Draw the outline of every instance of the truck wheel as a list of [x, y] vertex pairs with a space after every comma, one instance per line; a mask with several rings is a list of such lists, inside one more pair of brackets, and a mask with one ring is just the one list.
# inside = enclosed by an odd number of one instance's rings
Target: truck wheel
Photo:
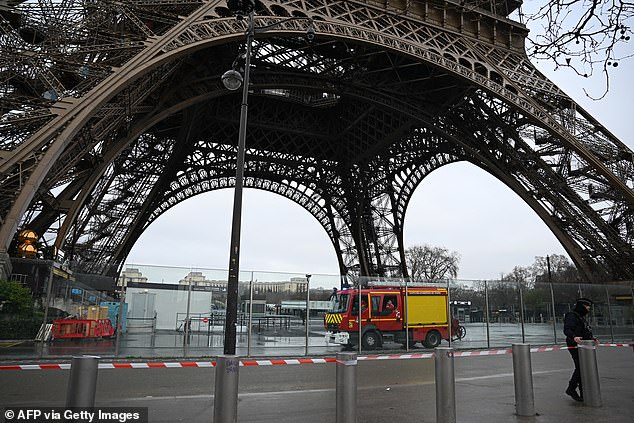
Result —
[[363, 335], [362, 340], [362, 347], [365, 349], [372, 350], [378, 348], [380, 345], [380, 341], [378, 333], [374, 331], [368, 331]]
[[423, 342], [425, 347], [430, 348], [434, 348], [441, 344], [441, 336], [439, 332], [434, 330], [433, 330], [429, 332], [428, 332], [426, 336], [425, 341]]

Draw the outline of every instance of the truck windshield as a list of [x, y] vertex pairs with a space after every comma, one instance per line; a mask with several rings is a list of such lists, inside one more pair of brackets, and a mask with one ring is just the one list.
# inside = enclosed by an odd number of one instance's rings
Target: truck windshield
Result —
[[337, 294], [332, 297], [330, 301], [330, 311], [334, 313], [343, 312], [347, 311], [348, 307], [349, 299], [349, 294]]

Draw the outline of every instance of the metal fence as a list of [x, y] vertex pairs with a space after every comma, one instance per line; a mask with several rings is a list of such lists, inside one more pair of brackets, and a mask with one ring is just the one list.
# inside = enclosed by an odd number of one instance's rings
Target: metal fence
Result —
[[[118, 277], [118, 298], [110, 298], [68, 279], [52, 278], [53, 284], [42, 302], [57, 312], [64, 309], [69, 315], [87, 305], [104, 305], [110, 307], [109, 317], [118, 328], [113, 338], [77, 340], [53, 339], [20, 350], [22, 355], [68, 356], [78, 354], [97, 354], [103, 357], [194, 357], [215, 356], [223, 352], [225, 326], [226, 270], [214, 269], [153, 266], [132, 264], [124, 266]], [[575, 299], [582, 296], [591, 298], [595, 303], [589, 320], [595, 335], [602, 342], [631, 342], [634, 338], [634, 307], [632, 297], [632, 284], [581, 284], [515, 283], [500, 281], [443, 280], [428, 283], [448, 289], [451, 315], [457, 319], [465, 332], [461, 339], [444, 340], [442, 344], [457, 349], [508, 347], [515, 343], [538, 345], [564, 344], [563, 317], [574, 305]], [[286, 356], [333, 355], [342, 350], [342, 346], [325, 342], [324, 317], [333, 288], [340, 288], [341, 276], [274, 272], [244, 271], [240, 273], [236, 351], [239, 356]], [[419, 351], [426, 349], [421, 343], [403, 345], [386, 338], [380, 351], [403, 350]], [[413, 286], [411, 281], [401, 279], [373, 280], [379, 283]], [[17, 350], [4, 348], [0, 354], [7, 356]], [[369, 353], [356, 345], [357, 352]]]

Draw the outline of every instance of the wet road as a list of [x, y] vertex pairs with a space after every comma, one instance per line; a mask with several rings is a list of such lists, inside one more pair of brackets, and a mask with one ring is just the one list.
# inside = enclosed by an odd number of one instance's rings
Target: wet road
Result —
[[[562, 392], [571, 373], [572, 362], [567, 351], [539, 352], [531, 354], [537, 415], [534, 419], [514, 416], [514, 391], [511, 355], [466, 357], [455, 357], [457, 417], [459, 422], [519, 422], [604, 421], [629, 423], [634, 409], [634, 385], [630, 382], [634, 371], [632, 348], [599, 348], [597, 354], [604, 407], [598, 408], [585, 407], [566, 397]], [[240, 367], [238, 422], [319, 423], [335, 421], [335, 364], [320, 364]], [[151, 422], [211, 422], [213, 413], [214, 368], [179, 368], [175, 369], [120, 369], [99, 371], [96, 406], [127, 406], [148, 407]], [[421, 422], [435, 422], [434, 359], [399, 360], [360, 361], [358, 367], [358, 421], [366, 423]], [[63, 406], [69, 371], [58, 370], [0, 371], [0, 404], [6, 405]]]

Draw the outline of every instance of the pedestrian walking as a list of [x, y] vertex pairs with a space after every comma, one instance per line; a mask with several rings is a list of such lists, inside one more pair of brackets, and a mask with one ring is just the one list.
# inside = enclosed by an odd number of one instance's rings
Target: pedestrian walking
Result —
[[[574, 309], [566, 314], [564, 318], [564, 332], [568, 349], [574, 363], [574, 370], [565, 393], [576, 401], [583, 401], [583, 392], [581, 382], [581, 374], [580, 370], [578, 346], [582, 340], [596, 340], [593, 336], [591, 328], [586, 319], [586, 315], [590, 312], [593, 302], [587, 298], [577, 298]], [[579, 387], [579, 392], [576, 391]]]

